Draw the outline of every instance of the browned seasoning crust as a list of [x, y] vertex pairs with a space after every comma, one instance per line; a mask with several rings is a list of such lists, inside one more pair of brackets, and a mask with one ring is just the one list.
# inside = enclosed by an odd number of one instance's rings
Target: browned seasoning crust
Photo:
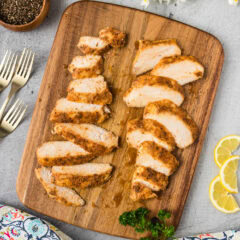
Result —
[[127, 36], [127, 34], [111, 27], [107, 27], [101, 30], [100, 29], [99, 36], [100, 38], [108, 42], [113, 48], [117, 48], [122, 47], [126, 44]]
[[154, 46], [174, 45], [175, 45], [179, 48], [178, 44], [176, 39], [166, 39], [162, 40], [154, 40], [156, 41], [148, 40], [139, 40], [135, 42], [135, 48], [138, 50], [136, 54], [135, 58], [133, 62], [133, 66], [138, 59], [142, 51], [146, 49], [151, 48]]
[[189, 114], [182, 108], [178, 107], [177, 105], [172, 102], [168, 100], [161, 100], [163, 101], [153, 102], [155, 103], [150, 103], [145, 107], [144, 111], [144, 115], [151, 114], [156, 114], [165, 113], [169, 112], [180, 118], [185, 124], [188, 127], [192, 134], [193, 142], [195, 141], [198, 136], [199, 132], [199, 130], [196, 124]]
[[189, 60], [198, 64], [203, 68], [203, 70], [202, 72], [198, 71], [194, 73], [196, 77], [201, 78], [203, 77], [204, 73], [204, 67], [195, 57], [191, 56], [172, 56], [170, 57], [166, 57], [160, 60], [159, 62], [150, 73], [154, 75], [155, 69], [158, 69], [160, 67], [164, 67], [170, 64], [175, 63], [181, 62], [185, 60]]
[[37, 157], [38, 163], [42, 166], [49, 167], [56, 166], [60, 166], [75, 165], [82, 164], [88, 162], [94, 158], [96, 156], [93, 154], [85, 156], [73, 156], [55, 157], [52, 158], [48, 157], [40, 157], [37, 153]]
[[110, 117], [110, 113], [105, 112], [102, 108], [100, 112], [97, 111], [93, 112], [62, 112], [58, 111], [55, 109], [54, 108], [50, 116], [50, 121], [54, 122], [65, 123], [78, 123], [76, 124], [83, 123], [100, 123], [104, 121]]
[[71, 88], [69, 87], [67, 91], [68, 91], [67, 99], [71, 101], [79, 102], [83, 103], [96, 104], [103, 105], [107, 104], [111, 104], [112, 100], [112, 96], [111, 92], [107, 89], [100, 93], [92, 94], [94, 93], [82, 93], [74, 92], [73, 88]]
[[84, 149], [89, 152], [95, 155], [104, 155], [104, 154], [112, 152], [116, 147], [116, 146], [111, 147], [107, 147], [103, 145], [99, 144], [88, 139], [84, 138], [79, 134], [76, 134], [76, 132], [72, 132], [70, 129], [66, 129], [59, 124], [55, 124], [54, 131], [55, 133], [61, 136], [65, 139], [79, 145]]
[[73, 188], [84, 188], [98, 186], [103, 184], [109, 180], [111, 176], [112, 169], [110, 169], [100, 174], [96, 174], [85, 176], [75, 174], [55, 173], [53, 169], [52, 176], [52, 183], [53, 183], [59, 186]]
[[158, 146], [153, 142], [144, 142], [139, 146], [138, 156], [142, 154], [148, 154], [153, 157], [153, 158], [162, 162], [163, 162], [166, 168], [171, 169], [170, 173], [169, 175], [173, 174], [178, 167], [179, 166], [179, 162], [174, 155], [169, 152], [163, 148]]
[[[157, 138], [167, 143], [171, 148], [172, 151], [175, 147], [175, 141], [171, 133], [161, 124], [151, 119], [143, 119], [145, 120], [137, 119], [131, 119], [133, 120], [129, 120], [127, 124], [127, 133], [131, 133], [132, 131], [139, 130], [143, 133], [147, 133], [146, 132], [151, 134]], [[129, 144], [128, 140], [127, 141]]]
[[147, 199], [156, 198], [157, 196], [156, 194], [151, 191], [152, 190], [139, 183], [133, 183], [131, 188], [130, 197], [133, 201], [145, 200]]
[[105, 47], [101, 48], [92, 48], [87, 44], [85, 44], [81, 43], [81, 37], [80, 40], [77, 46], [78, 46], [78, 48], [83, 52], [81, 53], [88, 54], [99, 55], [107, 51], [110, 47], [110, 46], [108, 43]]
[[158, 190], [156, 191], [165, 190], [168, 184], [168, 176], [165, 175], [161, 173], [157, 172], [154, 170], [150, 168], [141, 166], [138, 166], [135, 171], [133, 176], [133, 180], [135, 178], [139, 178], [143, 179], [148, 182], [152, 185], [156, 185], [158, 188]]
[[151, 48], [152, 46], [163, 45], [171, 45], [173, 44], [178, 46], [177, 41], [176, 39], [165, 39], [161, 40], [137, 40], [135, 43], [135, 47], [138, 51], [139, 49], [143, 50], [147, 48]]
[[[58, 194], [57, 188], [47, 184], [46, 183], [42, 178], [40, 173], [41, 169], [39, 168], [40, 169], [35, 169], [35, 174], [37, 178], [41, 183], [46, 191], [49, 197], [57, 201], [58, 202], [67, 206], [75, 206], [73, 207], [83, 206], [85, 203], [83, 199], [81, 203], [79, 202], [72, 201], [70, 202], [65, 198]], [[73, 190], [76, 194], [79, 194]]]
[[157, 76], [147, 75], [141, 75], [133, 82], [131, 87], [125, 92], [124, 97], [128, 95], [134, 88], [140, 88], [144, 86], [164, 86], [174, 91], [176, 91], [180, 93], [183, 97], [184, 99], [184, 88], [180, 85], [174, 80], [169, 78]]
[[85, 54], [90, 54], [97, 55], [101, 54], [105, 52], [109, 49], [109, 45], [108, 45], [105, 47], [101, 49], [96, 49], [92, 48], [87, 45], [82, 45], [77, 47]]
[[68, 69], [69, 71], [72, 75], [73, 79], [77, 79], [86, 78], [96, 77], [102, 73], [104, 69], [103, 68], [103, 60], [101, 57], [96, 64], [90, 67], [86, 68], [77, 68], [72, 64], [69, 65]]

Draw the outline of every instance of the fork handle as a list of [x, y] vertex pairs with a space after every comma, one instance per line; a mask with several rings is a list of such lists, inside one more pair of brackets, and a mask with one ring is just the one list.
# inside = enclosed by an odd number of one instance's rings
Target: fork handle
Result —
[[1, 108], [0, 111], [0, 122], [1, 122], [4, 112], [8, 103], [13, 96], [18, 90], [18, 86], [17, 88], [16, 86], [12, 84], [11, 89]]

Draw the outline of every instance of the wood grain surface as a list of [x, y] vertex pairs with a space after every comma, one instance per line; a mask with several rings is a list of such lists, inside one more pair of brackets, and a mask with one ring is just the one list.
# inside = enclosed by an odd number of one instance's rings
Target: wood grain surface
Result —
[[[118, 221], [119, 216], [122, 212], [144, 206], [152, 210], [153, 215], [160, 209], [167, 209], [173, 214], [169, 222], [177, 227], [180, 220], [203, 143], [206, 132], [213, 103], [219, 81], [224, 58], [221, 43], [212, 35], [181, 23], [152, 14], [133, 9], [104, 3], [83, 1], [75, 3], [66, 9], [61, 20], [48, 61], [30, 126], [22, 159], [17, 182], [17, 193], [23, 204], [32, 209], [41, 213], [77, 226], [108, 234], [137, 239], [141, 237], [130, 228], [121, 226]], [[76, 45], [81, 35], [97, 36], [99, 30], [107, 26], [111, 26], [128, 33], [128, 46], [119, 50], [111, 50], [105, 57], [105, 70], [104, 75], [109, 84], [114, 95], [114, 102], [110, 106], [113, 112], [112, 118], [101, 125], [119, 135], [121, 139], [120, 149], [110, 154], [97, 158], [93, 162], [111, 163], [115, 168], [113, 176], [109, 182], [103, 186], [81, 191], [81, 195], [87, 202], [86, 206], [77, 208], [69, 207], [59, 204], [49, 198], [43, 188], [34, 175], [34, 169], [38, 166], [35, 153], [38, 146], [46, 141], [56, 139], [51, 133], [52, 125], [49, 121], [49, 115], [57, 99], [66, 95], [66, 89], [71, 78], [66, 68], [74, 56], [81, 54]], [[125, 140], [126, 130], [126, 124], [129, 119], [142, 116], [143, 109], [128, 108], [122, 100], [123, 93], [128, 89], [134, 79], [131, 75], [131, 64], [135, 55], [134, 41], [141, 39], [165, 39], [175, 37], [183, 50], [183, 54], [196, 56], [206, 68], [206, 73], [204, 78], [186, 86], [185, 85], [186, 99], [183, 106], [195, 120], [200, 129], [200, 135], [196, 143], [184, 150], [178, 150], [174, 153], [180, 161], [180, 166], [176, 173], [170, 177], [169, 188], [156, 199], [138, 203], [132, 202], [129, 197], [131, 179], [134, 167], [135, 155], [134, 151], [128, 148]]]

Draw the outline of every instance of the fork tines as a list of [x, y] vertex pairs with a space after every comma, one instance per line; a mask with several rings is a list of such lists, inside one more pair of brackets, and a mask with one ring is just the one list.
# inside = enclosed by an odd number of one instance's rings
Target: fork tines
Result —
[[35, 55], [30, 49], [26, 49], [26, 47], [23, 51], [19, 61], [17, 69], [15, 74], [27, 79], [29, 78], [32, 68], [34, 60]]
[[17, 55], [11, 52], [12, 51], [7, 51], [0, 65], [0, 88], [5, 88], [9, 83], [12, 78], [14, 73], [17, 60]]
[[6, 115], [5, 115], [1, 124], [1, 127], [5, 129], [6, 131], [11, 132], [17, 127], [24, 116], [25, 113], [27, 109], [27, 106], [19, 99], [18, 99], [9, 110]]

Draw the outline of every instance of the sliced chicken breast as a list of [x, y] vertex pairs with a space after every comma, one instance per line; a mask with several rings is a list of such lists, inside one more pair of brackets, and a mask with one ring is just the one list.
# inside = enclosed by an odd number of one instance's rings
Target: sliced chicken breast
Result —
[[198, 128], [196, 124], [192, 118], [188, 114], [185, 110], [177, 106], [173, 103], [167, 100], [162, 100], [164, 101], [160, 101], [148, 104], [145, 108], [144, 113], [144, 119], [151, 119], [157, 121], [166, 127], [173, 136], [178, 147], [180, 148], [184, 148], [192, 144], [196, 139], [198, 135]]
[[149, 119], [142, 120], [138, 119], [134, 119], [129, 121], [128, 120], [127, 129], [127, 142], [130, 146], [134, 148], [138, 148], [142, 143], [146, 141], [150, 141], [154, 142], [159, 146], [164, 148], [169, 151], [172, 151], [175, 147], [175, 141], [173, 137], [169, 131], [162, 125], [160, 124], [156, 121]]
[[87, 78], [75, 80], [70, 82], [69, 86], [67, 91], [68, 91], [67, 99], [71, 101], [79, 102], [84, 103], [97, 104], [101, 105], [110, 104], [112, 101], [112, 95], [108, 88], [106, 81], [104, 81], [104, 77], [102, 76], [98, 76], [94, 78]]
[[79, 41], [78, 45], [77, 45], [80, 50], [85, 54], [97, 54], [97, 55], [102, 53], [106, 51], [109, 47], [109, 43], [105, 40], [101, 39], [98, 37], [86, 36], [82, 36]]
[[51, 183], [51, 179], [52, 175], [50, 168], [40, 167], [42, 168], [35, 169], [35, 174], [39, 181], [40, 181], [47, 192], [49, 197], [54, 199], [59, 202], [65, 205], [74, 206], [76, 206], [74, 207], [86, 205], [85, 204], [84, 198], [83, 200], [79, 194], [78, 194], [73, 190], [69, 188], [56, 186], [55, 184]]
[[152, 191], [156, 191], [165, 190], [168, 184], [168, 178], [167, 176], [152, 169], [147, 167], [139, 166], [135, 170], [132, 181], [134, 183], [139, 183], [152, 190]]
[[96, 186], [100, 185], [108, 181], [111, 176], [112, 169], [113, 169], [111, 165], [110, 164], [98, 163], [86, 163], [84, 164], [72, 166], [54, 166], [52, 169], [52, 182], [59, 186], [74, 188], [84, 188]]
[[88, 78], [95, 77], [99, 75], [103, 72], [103, 60], [101, 56], [99, 55], [89, 55], [91, 54], [83, 56], [78, 56], [74, 57], [71, 63], [68, 68], [69, 71], [72, 75], [73, 79]]
[[126, 33], [120, 31], [111, 27], [107, 27], [101, 30], [100, 29], [99, 35], [100, 39], [101, 39], [108, 42], [111, 46], [115, 48], [122, 47], [126, 44], [126, 37], [127, 37]]
[[132, 87], [128, 89], [123, 98], [126, 103], [128, 107], [145, 107], [148, 103], [166, 99], [170, 100], [180, 107], [184, 99], [184, 91], [182, 87], [174, 80], [167, 78], [147, 75], [143, 75], [139, 77], [133, 82]]
[[151, 72], [151, 75], [166, 77], [169, 77], [175, 80], [181, 85], [183, 85], [194, 81], [203, 77], [204, 73], [204, 68], [202, 64], [200, 64], [196, 58], [192, 56], [171, 56], [173, 57], [168, 57], [161, 59]]
[[152, 190], [146, 187], [140, 183], [135, 182], [137, 183], [132, 183], [130, 195], [130, 198], [134, 201], [146, 200], [149, 199], [156, 198], [157, 196], [156, 194], [152, 192]]
[[100, 123], [104, 121], [109, 118], [110, 114], [110, 110], [107, 106], [101, 105], [74, 102], [69, 100], [65, 98], [60, 98], [57, 102], [55, 107], [52, 112], [50, 116], [50, 121], [55, 122], [60, 122], [81, 123]]
[[157, 146], [154, 142], [144, 142], [139, 147], [136, 161], [136, 165], [139, 166], [147, 167], [152, 169], [167, 176], [169, 176], [174, 173], [174, 172], [177, 168], [179, 165], [179, 163], [175, 157], [175, 156], [166, 150], [162, 148]]
[[62, 137], [67, 140], [79, 145], [84, 149], [89, 152], [93, 154], [100, 155], [111, 152], [112, 150], [118, 146], [118, 137], [116, 136], [111, 132], [95, 125], [91, 124], [81, 124], [61, 123], [57, 123], [54, 128], [54, 132]]
[[85, 163], [89, 161], [94, 158], [94, 154], [90, 153], [82, 148], [80, 146], [68, 141], [50, 141], [52, 142], [47, 142], [41, 145], [37, 150], [37, 155], [38, 163], [43, 166], [47, 167], [67, 165], [73, 165], [78, 164]]
[[181, 50], [177, 43], [175, 39], [168, 39], [164, 40], [158, 40], [154, 41], [146, 40], [140, 40], [136, 42], [136, 47], [138, 50], [135, 57], [133, 64], [132, 73], [138, 75], [139, 75], [148, 71], [149, 71], [155, 67], [155, 66], [162, 58], [171, 56], [180, 55], [181, 55]]

